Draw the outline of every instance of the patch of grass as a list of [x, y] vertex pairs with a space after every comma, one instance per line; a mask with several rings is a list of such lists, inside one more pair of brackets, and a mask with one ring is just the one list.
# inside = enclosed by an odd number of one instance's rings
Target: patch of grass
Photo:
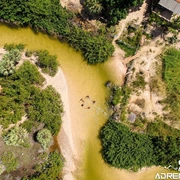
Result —
[[155, 122], [149, 122], [147, 126], [147, 134], [154, 136], [160, 136], [165, 137], [171, 135], [173, 137], [179, 137], [180, 133], [180, 131], [177, 129], [173, 128], [165, 123], [159, 119], [158, 120], [156, 117]]
[[179, 121], [180, 117], [180, 112], [177, 110], [180, 109], [180, 60], [179, 62], [180, 56], [180, 50], [178, 50], [174, 48], [170, 48], [166, 50], [162, 56], [163, 65], [162, 74], [163, 79], [166, 85], [166, 87], [167, 97], [165, 101], [168, 106], [171, 110], [171, 120], [175, 120]]
[[137, 88], [144, 89], [146, 84], [147, 84], [144, 79], [143, 75], [139, 74], [136, 74], [136, 80], [132, 82], [133, 88]]
[[18, 163], [17, 159], [12, 152], [8, 151], [6, 151], [2, 154], [1, 159], [1, 160], [3, 164], [6, 168], [6, 170], [8, 173], [12, 171], [17, 169], [18, 167]]
[[136, 48], [130, 47], [125, 44], [122, 42], [117, 40], [116, 43], [118, 44], [121, 49], [125, 51], [125, 57], [133, 56], [135, 54], [136, 50]]
[[127, 29], [123, 34], [120, 39], [116, 41], [116, 42], [122, 50], [124, 50], [126, 54], [125, 53], [125, 57], [133, 56], [136, 52], [137, 48], [138, 50], [139, 45], [142, 35], [142, 29], [140, 28], [132, 27], [130, 24], [127, 28]]

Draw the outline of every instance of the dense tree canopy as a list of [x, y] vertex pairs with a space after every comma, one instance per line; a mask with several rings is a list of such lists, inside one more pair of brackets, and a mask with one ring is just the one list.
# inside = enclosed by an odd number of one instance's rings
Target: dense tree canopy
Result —
[[153, 164], [152, 160], [153, 158], [153, 145], [151, 141], [146, 135], [134, 133], [131, 133], [129, 129], [125, 126], [119, 123], [117, 123], [111, 120], [109, 120], [109, 122], [105, 125], [101, 131], [101, 134], [103, 149], [102, 153], [105, 160], [105, 161], [113, 166], [120, 168], [136, 170], [138, 170], [138, 168], [142, 168], [144, 166], [149, 166]]
[[129, 169], [136, 171], [140, 168], [145, 166], [158, 165], [166, 166], [167, 165], [172, 165], [177, 166], [177, 162], [180, 157], [180, 137], [172, 137], [168, 136], [164, 139], [163, 137], [155, 136], [151, 136], [144, 134], [140, 134], [130, 131], [130, 129], [121, 123], [118, 123], [110, 119], [105, 126], [101, 129], [100, 135], [102, 142], [103, 149], [102, 150], [102, 154], [105, 161], [106, 162], [111, 165], [118, 168]]

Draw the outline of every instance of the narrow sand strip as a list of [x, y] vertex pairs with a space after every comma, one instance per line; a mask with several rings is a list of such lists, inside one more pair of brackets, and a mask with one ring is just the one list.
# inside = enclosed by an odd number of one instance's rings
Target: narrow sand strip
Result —
[[61, 152], [65, 159], [65, 165], [63, 169], [63, 180], [73, 180], [72, 171], [73, 173], [76, 169], [74, 160], [75, 158], [75, 151], [72, 134], [71, 125], [71, 121], [69, 104], [68, 93], [68, 88], [65, 77], [63, 73], [62, 69], [59, 68], [57, 73], [54, 77], [50, 77], [49, 75], [42, 73], [42, 74], [46, 80], [46, 84], [45, 84], [44, 88], [48, 86], [48, 85], [52, 85], [61, 96], [64, 108], [64, 114], [62, 118], [62, 122], [63, 121], [61, 129], [57, 137], [58, 143], [61, 150]]

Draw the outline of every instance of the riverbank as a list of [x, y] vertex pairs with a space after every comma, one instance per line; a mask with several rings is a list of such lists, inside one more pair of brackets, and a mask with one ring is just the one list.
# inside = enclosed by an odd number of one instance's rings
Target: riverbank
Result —
[[60, 148], [62, 154], [65, 159], [65, 164], [63, 170], [63, 179], [66, 180], [73, 180], [73, 176], [72, 173], [76, 170], [75, 161], [77, 155], [76, 154], [76, 153], [73, 140], [72, 133], [71, 121], [69, 104], [68, 91], [68, 86], [63, 72], [61, 68], [58, 68], [58, 70], [57, 74], [53, 77], [43, 73], [42, 74], [46, 80], [46, 83], [44, 87], [45, 89], [48, 85], [52, 85], [61, 96], [62, 101], [63, 103], [64, 113], [62, 119], [63, 122], [62, 123], [61, 129], [57, 137], [57, 141]]

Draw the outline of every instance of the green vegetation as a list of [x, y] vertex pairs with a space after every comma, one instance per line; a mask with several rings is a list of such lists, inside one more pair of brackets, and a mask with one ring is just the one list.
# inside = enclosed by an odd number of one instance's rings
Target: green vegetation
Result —
[[73, 14], [64, 8], [60, 5], [59, 0], [47, 0], [42, 2], [38, 0], [30, 0], [27, 2], [23, 0], [10, 0], [12, 1], [0, 0], [0, 17], [4, 20], [14, 24], [18, 26], [28, 26], [32, 27], [36, 32], [40, 31], [45, 32], [51, 35], [58, 37], [60, 40], [68, 42], [75, 50], [81, 51], [83, 55], [89, 64], [94, 64], [103, 62], [107, 60], [109, 56], [111, 56], [114, 50], [114, 48], [110, 41], [106, 39], [105, 34], [99, 35], [94, 35], [94, 33], [86, 32], [74, 24], [73, 19]]
[[127, 102], [129, 98], [131, 91], [129, 87], [127, 86], [120, 87], [116, 85], [114, 85], [111, 90], [112, 98], [111, 103], [114, 105], [120, 104], [121, 108], [126, 106], [127, 104]]
[[61, 123], [61, 116], [63, 112], [62, 103], [60, 96], [55, 90], [52, 86], [49, 86], [45, 89], [41, 90], [37, 89], [34, 91], [34, 95], [31, 97], [31, 101], [29, 103], [29, 107], [27, 108], [28, 118], [32, 121], [36, 121], [44, 124], [46, 126], [44, 127], [48, 129], [51, 131], [52, 135], [57, 135], [57, 134], [59, 131]]
[[24, 177], [23, 180], [42, 180], [51, 179], [53, 180], [58, 179], [60, 173], [62, 169], [64, 164], [64, 160], [62, 156], [57, 152], [53, 152], [49, 154], [48, 158], [44, 163], [40, 164], [38, 164], [35, 168], [36, 171], [32, 176], [28, 177]]
[[30, 145], [29, 139], [28, 138], [28, 134], [26, 130], [21, 127], [15, 127], [13, 128], [12, 128], [6, 133], [5, 134], [3, 137], [3, 141], [4, 141], [6, 145], [11, 145], [18, 146], [29, 147]]
[[179, 111], [178, 110], [180, 107], [180, 95], [179, 97], [180, 91], [180, 60], [179, 62], [180, 56], [180, 51], [174, 48], [170, 48], [166, 50], [162, 56], [163, 64], [163, 70], [162, 68], [163, 74], [163, 79], [166, 85], [166, 87], [167, 97], [165, 101], [167, 105], [171, 110], [172, 111], [167, 118], [170, 118], [168, 119], [179, 121], [180, 115]]
[[144, 89], [146, 84], [147, 84], [144, 79], [143, 74], [136, 74], [136, 80], [132, 82], [133, 88], [139, 88]]
[[0, 74], [4, 76], [7, 76], [13, 73], [15, 69], [16, 64], [18, 63], [21, 57], [21, 54], [19, 50], [17, 49], [11, 49], [9, 52], [4, 55], [3, 56], [2, 60], [0, 62]]
[[31, 85], [30, 84], [38, 85], [42, 85], [45, 79], [44, 78], [39, 72], [36, 66], [34, 65], [29, 61], [25, 61], [22, 66], [19, 67], [19, 68], [16, 72], [12, 77], [14, 80], [19, 80], [25, 84]]
[[115, 85], [112, 87], [111, 88], [111, 93], [112, 99], [110, 99], [110, 103], [114, 106], [119, 105], [117, 108], [116, 106], [117, 110], [114, 115], [115, 115], [115, 118], [117, 114], [118, 114], [120, 122], [121, 121], [125, 121], [126, 119], [127, 109], [126, 105], [128, 104], [128, 100], [131, 92], [131, 89], [127, 86], [120, 87]]
[[36, 138], [38, 142], [42, 145], [43, 149], [47, 149], [49, 147], [51, 140], [52, 142], [52, 137], [51, 132], [47, 129], [41, 129], [37, 134]]
[[5, 166], [6, 170], [8, 173], [12, 171], [17, 169], [18, 167], [18, 163], [17, 159], [14, 155], [13, 153], [8, 151], [9, 152], [4, 152], [0, 158], [2, 164]]
[[116, 42], [119, 46], [121, 49], [125, 51], [125, 57], [133, 56], [135, 54], [136, 50], [134, 47], [129, 46], [129, 45], [124, 43], [123, 41], [117, 40], [116, 41]]
[[130, 169], [134, 171], [136, 171], [140, 168], [144, 167], [145, 166], [151, 166], [153, 163], [153, 145], [151, 141], [147, 136], [143, 134], [139, 134], [130, 132], [129, 128], [120, 123], [115, 122], [111, 120], [109, 120], [107, 124], [103, 127], [100, 134], [102, 141], [103, 148], [102, 153], [104, 160], [109, 164], [115, 167], [126, 169]]
[[161, 120], [156, 118], [154, 122], [149, 122], [147, 126], [147, 134], [151, 135], [152, 136], [158, 136], [166, 138], [167, 136], [171, 136], [177, 138], [179, 137], [180, 133], [178, 129], [175, 129], [165, 123]]
[[102, 4], [97, 0], [86, 0], [84, 3], [84, 7], [85, 7], [89, 14], [96, 15], [101, 13], [103, 8]]
[[150, 136], [146, 134], [141, 134], [135, 133], [130, 131], [128, 127], [127, 127], [121, 123], [118, 123], [110, 119], [105, 126], [101, 129], [100, 135], [102, 142], [103, 149], [102, 150], [102, 154], [105, 162], [115, 167], [120, 168], [136, 171], [140, 168], [147, 166], [157, 165], [166, 166], [170, 164], [175, 167], [177, 167], [177, 161], [180, 157], [180, 138], [178, 137], [166, 136], [165, 139], [160, 136]]
[[24, 44], [17, 44], [13, 43], [11, 44], [6, 44], [5, 43], [4, 48], [6, 51], [10, 51], [16, 49], [20, 51], [21, 52], [24, 50], [25, 46]]
[[[1, 142], [0, 161], [0, 176], [1, 174], [3, 179], [9, 172], [10, 177], [15, 177], [12, 171], [17, 170], [15, 173], [20, 173], [20, 178], [37, 180], [48, 179], [58, 179], [61, 170], [64, 162], [63, 157], [57, 152], [47, 152], [47, 158], [44, 157], [43, 153], [39, 152], [40, 145], [33, 140], [34, 132], [38, 130], [36, 138], [39, 143], [41, 144], [43, 149], [46, 150], [48, 149], [52, 140], [53, 140], [52, 135], [56, 135], [59, 131], [61, 123], [61, 118], [63, 111], [62, 102], [60, 96], [52, 86], [47, 86], [44, 90], [43, 85], [45, 80], [38, 70], [36, 66], [26, 59], [21, 66], [17, 67], [16, 65], [20, 58], [21, 51], [17, 50], [17, 45], [13, 44], [14, 45], [6, 45], [6, 47], [9, 51], [10, 56], [7, 57], [14, 62], [14, 71], [7, 76], [0, 76], [0, 124], [3, 128], [3, 133]], [[57, 66], [56, 56], [52, 56], [46, 51], [37, 51], [37, 55], [40, 59], [38, 62], [40, 67], [45, 67], [48, 73], [55, 75]], [[15, 124], [22, 119], [22, 115], [26, 117], [25, 121], [22, 125], [14, 127], [8, 130], [4, 130], [11, 124]], [[12, 152], [5, 151], [10, 149], [13, 145]], [[31, 162], [33, 157], [37, 161]], [[24, 168], [24, 172], [21, 174], [22, 168]], [[37, 164], [36, 168], [34, 169], [35, 164]], [[7, 56], [6, 53], [3, 58]], [[19, 52], [18, 56], [16, 52]]]
[[36, 66], [30, 63], [30, 61], [25, 61], [13, 74], [5, 78], [0, 78], [0, 82], [2, 89], [0, 97], [0, 123], [5, 129], [9, 124], [18, 122], [23, 115], [27, 114], [29, 121], [24, 126], [30, 131], [31, 127], [36, 123], [33, 122], [44, 123], [45, 127], [49, 129], [53, 135], [58, 133], [61, 123], [61, 115], [63, 111], [62, 104], [60, 99], [60, 95], [55, 91], [53, 87], [49, 86], [45, 89], [41, 90], [40, 88], [45, 80], [39, 72]]
[[122, 94], [121, 88], [118, 86], [114, 86], [112, 89], [112, 94], [113, 98], [111, 102], [113, 105], [116, 105], [120, 103], [121, 102]]
[[130, 25], [128, 25], [127, 30], [125, 30], [120, 38], [121, 39], [116, 40], [116, 42], [120, 47], [120, 48], [124, 50], [126, 54], [125, 53], [125, 57], [127, 57], [131, 56], [135, 54], [139, 47], [140, 41], [142, 36], [142, 32], [143, 33], [141, 28], [137, 28]]
[[101, 15], [106, 21], [109, 26], [117, 24], [119, 21], [127, 16], [129, 8], [131, 8], [139, 5], [144, 2], [142, 1], [144, 0], [86, 0], [84, 4], [85, 10], [89, 10], [87, 11], [91, 14], [89, 15]]
[[37, 55], [38, 57], [38, 61], [37, 65], [41, 68], [43, 72], [49, 74], [50, 76], [54, 76], [57, 72], [58, 68], [58, 64], [57, 57], [53, 55], [50, 55], [48, 51], [46, 50], [42, 51], [39, 51]]
[[149, 22], [147, 23], [152, 24], [158, 26], [156, 27], [161, 26], [163, 29], [164, 30], [168, 32], [170, 30], [168, 29], [172, 29], [179, 30], [180, 28], [180, 17], [174, 18], [170, 21], [168, 21], [162, 18], [157, 14], [153, 13], [151, 13], [148, 19]]

